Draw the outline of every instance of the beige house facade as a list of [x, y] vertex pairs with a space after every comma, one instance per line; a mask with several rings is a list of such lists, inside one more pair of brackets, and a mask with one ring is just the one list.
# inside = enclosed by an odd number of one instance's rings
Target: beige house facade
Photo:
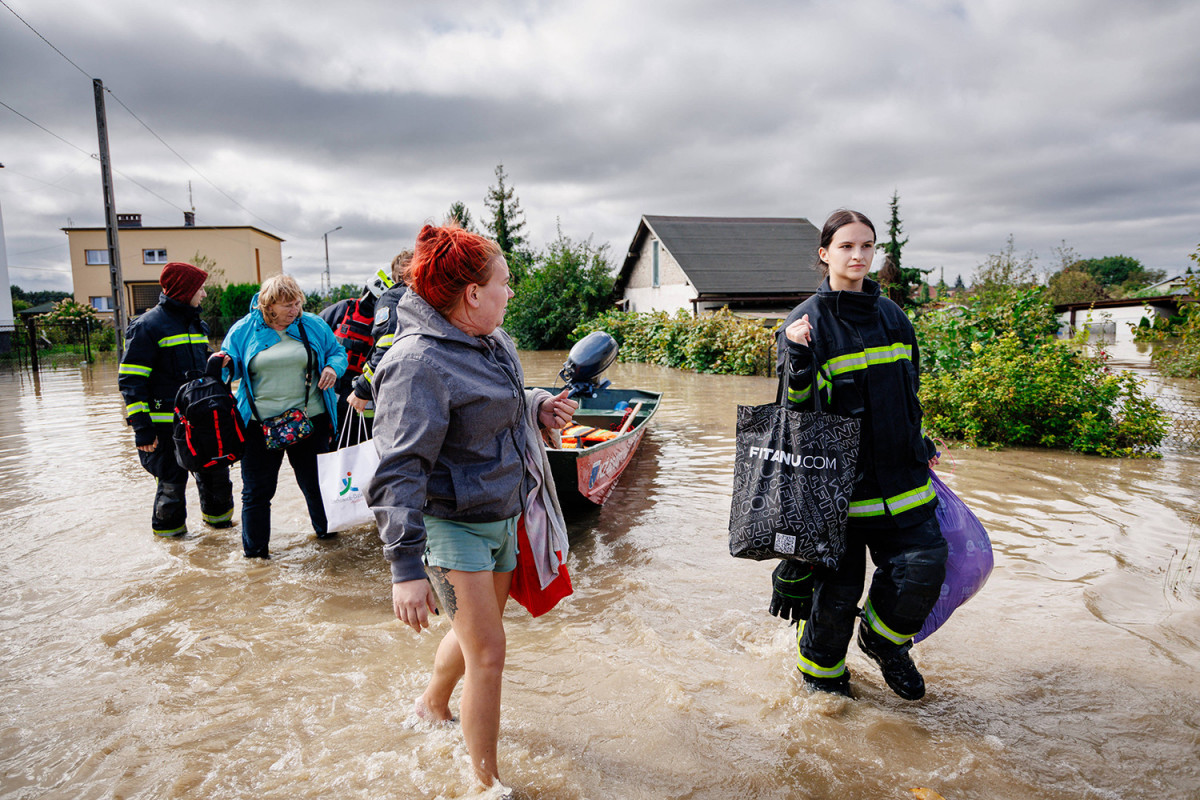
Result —
[[[195, 226], [193, 214], [186, 213], [183, 226], [142, 227], [140, 214], [118, 214], [118, 237], [126, 314], [132, 318], [157, 304], [160, 290], [158, 279], [164, 265], [173, 261], [194, 262], [199, 255], [211, 261], [212, 282], [221, 285], [262, 282], [267, 278], [282, 272], [281, 238], [253, 226]], [[104, 317], [113, 313], [107, 237], [105, 227], [74, 227], [62, 229], [68, 235], [75, 301], [91, 306]]]

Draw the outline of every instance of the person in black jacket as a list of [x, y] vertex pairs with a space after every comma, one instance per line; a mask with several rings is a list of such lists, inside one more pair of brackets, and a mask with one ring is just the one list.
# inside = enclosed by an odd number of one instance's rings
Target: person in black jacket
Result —
[[374, 414], [372, 403], [373, 395], [371, 386], [375, 371], [383, 357], [394, 342], [397, 326], [396, 306], [407, 290], [407, 278], [406, 274], [413, 257], [413, 250], [404, 250], [393, 259], [391, 267], [392, 286], [377, 299], [371, 335], [375, 343], [361, 374], [354, 379], [352, 392], [347, 398], [348, 404], [364, 415], [370, 424]]
[[[151, 522], [153, 534], [166, 537], [186, 533], [185, 492], [188, 472], [178, 464], [173, 449], [174, 400], [180, 385], [203, 374], [209, 354], [208, 326], [199, 317], [199, 306], [206, 294], [203, 285], [208, 273], [186, 262], [167, 263], [160, 276], [161, 293], [158, 304], [132, 322], [127, 329], [124, 357], [119, 367], [118, 385], [126, 406], [127, 422], [133, 429], [140, 462], [158, 481]], [[233, 504], [232, 487], [227, 464], [195, 473], [203, 521], [216, 529], [232, 526]]]
[[[348, 367], [335, 386], [338, 399], [337, 408], [338, 418], [349, 426], [346, 445], [359, 443], [359, 431], [348, 415], [348, 406], [352, 406], [364, 417], [365, 438], [369, 438], [372, 414], [367, 414], [353, 400], [356, 382], [365, 380], [363, 374], [376, 342], [373, 329], [377, 303], [393, 285], [392, 278], [381, 268], [365, 285], [361, 297], [342, 300], [322, 310], [319, 315], [331, 328], [335, 337], [347, 353]], [[368, 383], [367, 394], [369, 400], [370, 392]], [[339, 438], [335, 431], [335, 440]]]
[[[799, 622], [799, 669], [806, 684], [815, 689], [852, 697], [844, 659], [858, 618], [858, 647], [879, 665], [888, 686], [901, 697], [914, 701], [925, 694], [924, 680], [909, 655], [912, 640], [937, 601], [944, 578], [947, 547], [934, 514], [937, 502], [928, 471], [938, 460], [933, 443], [921, 433], [922, 412], [918, 398], [919, 354], [913, 327], [901, 308], [881, 294], [879, 284], [867, 278], [875, 251], [875, 229], [861, 213], [842, 209], [831, 216], [821, 232], [818, 261], [826, 277], [817, 293], [794, 309], [785, 321], [778, 344], [780, 377], [786, 381], [788, 407], [809, 411], [815, 390], [832, 413], [861, 419], [862, 425], [854, 491], [850, 503], [846, 554], [837, 569], [811, 568], [793, 561], [782, 561], [774, 574], [771, 613]], [[876, 568], [864, 606], [860, 608], [868, 550]], [[814, 388], [810, 370], [814, 360], [818, 371]]]

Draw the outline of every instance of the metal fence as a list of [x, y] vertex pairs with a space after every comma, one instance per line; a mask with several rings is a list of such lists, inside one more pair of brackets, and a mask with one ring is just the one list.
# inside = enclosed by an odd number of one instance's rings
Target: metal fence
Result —
[[1155, 397], [1155, 402], [1165, 413], [1170, 421], [1167, 436], [1172, 445], [1187, 447], [1200, 447], [1200, 401], [1178, 396], [1161, 396]]
[[62, 321], [49, 321], [35, 315], [14, 325], [0, 327], [0, 360], [38, 369], [42, 362], [65, 358], [92, 361], [98, 351], [111, 350], [115, 344], [115, 334], [110, 325], [94, 320]]

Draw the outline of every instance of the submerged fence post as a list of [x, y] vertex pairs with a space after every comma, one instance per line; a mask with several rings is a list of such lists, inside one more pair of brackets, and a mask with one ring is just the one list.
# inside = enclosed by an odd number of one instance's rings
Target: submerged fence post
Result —
[[31, 365], [34, 372], [39, 370], [37, 347], [36, 316], [30, 316], [26, 321], [26, 332], [30, 353]]

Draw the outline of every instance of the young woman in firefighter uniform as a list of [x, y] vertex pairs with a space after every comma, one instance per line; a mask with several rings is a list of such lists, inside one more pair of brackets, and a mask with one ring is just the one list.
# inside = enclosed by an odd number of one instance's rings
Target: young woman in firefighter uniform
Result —
[[[336, 339], [346, 352], [348, 360], [347, 368], [334, 387], [337, 395], [337, 417], [343, 420], [347, 420], [348, 404], [356, 381], [362, 378], [364, 369], [375, 345], [373, 329], [377, 301], [394, 283], [386, 271], [381, 269], [365, 284], [361, 297], [342, 300], [322, 310], [319, 316], [330, 326]], [[348, 434], [347, 444], [352, 445], [359, 442], [357, 425], [352, 424]], [[366, 438], [370, 436], [370, 425], [373, 415], [355, 407], [364, 417]]]
[[[858, 618], [858, 647], [878, 664], [889, 687], [902, 698], [916, 700], [925, 694], [924, 680], [909, 655], [912, 642], [938, 598], [944, 578], [947, 547], [934, 514], [937, 502], [928, 472], [938, 459], [933, 445], [921, 432], [922, 413], [917, 395], [919, 356], [913, 327], [900, 307], [882, 295], [878, 284], [867, 278], [875, 252], [875, 230], [867, 217], [846, 209], [832, 214], [821, 233], [818, 264], [827, 277], [816, 294], [797, 307], [787, 318], [779, 343], [779, 372], [786, 377], [789, 407], [808, 409], [812, 390], [821, 391], [830, 412], [862, 420], [855, 489], [850, 503], [846, 553], [837, 569], [811, 568], [786, 560], [775, 570], [771, 613], [798, 621], [798, 668], [809, 687], [852, 697], [844, 659]], [[876, 568], [865, 603], [860, 607], [868, 551]], [[813, 387], [809, 369], [815, 358], [818, 387]]]
[[[128, 326], [124, 357], [119, 367], [118, 386], [125, 402], [128, 423], [133, 429], [141, 463], [158, 481], [151, 520], [152, 530], [158, 536], [176, 536], [186, 532], [185, 492], [188, 473], [175, 460], [172, 436], [175, 397], [180, 385], [204, 372], [209, 352], [208, 327], [199, 317], [199, 304], [206, 295], [203, 285], [208, 273], [190, 264], [174, 261], [165, 266], [160, 276], [161, 293], [158, 304]], [[227, 464], [195, 473], [203, 521], [216, 529], [232, 525], [233, 495]]]

